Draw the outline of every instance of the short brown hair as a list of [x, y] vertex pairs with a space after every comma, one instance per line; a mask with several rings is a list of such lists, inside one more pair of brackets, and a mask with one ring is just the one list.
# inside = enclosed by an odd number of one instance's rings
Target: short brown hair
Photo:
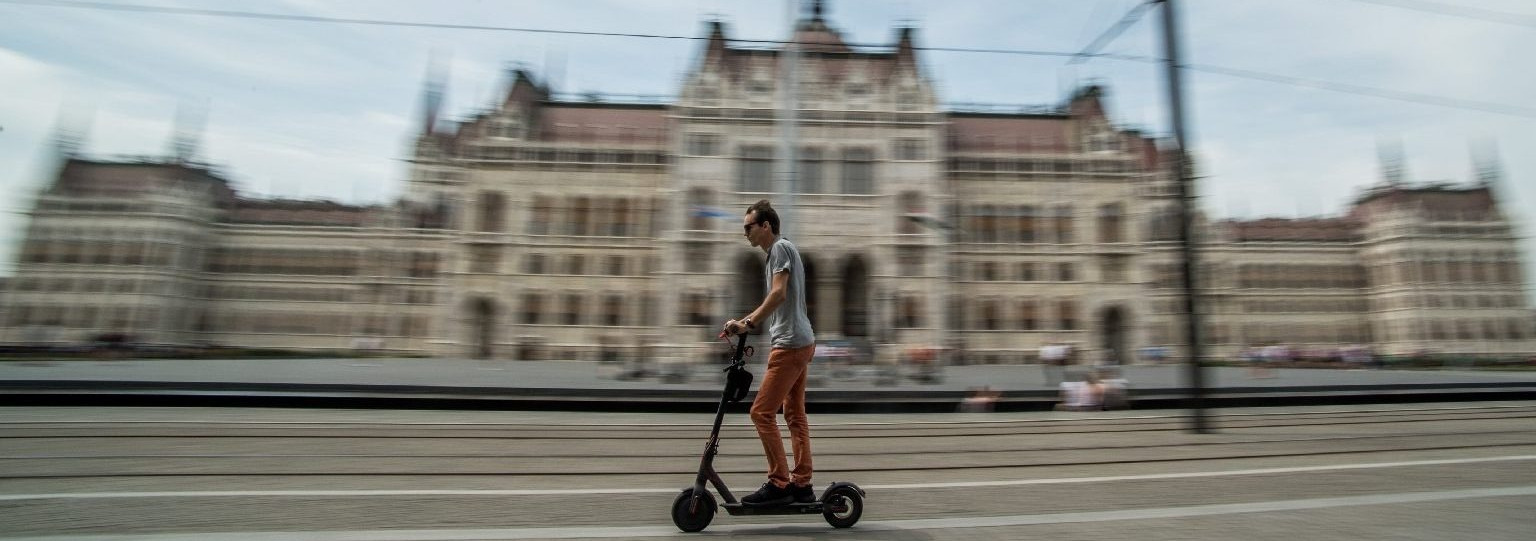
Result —
[[756, 213], [754, 217], [754, 222], [761, 222], [765, 221], [769, 223], [772, 231], [776, 235], [780, 235], [780, 219], [776, 211], [772, 208], [771, 204], [768, 200], [764, 199], [752, 204], [745, 213], [750, 214]]

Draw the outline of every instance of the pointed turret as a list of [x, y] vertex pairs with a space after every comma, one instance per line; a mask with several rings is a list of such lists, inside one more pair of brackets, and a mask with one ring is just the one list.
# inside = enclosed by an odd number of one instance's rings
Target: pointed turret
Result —
[[185, 164], [193, 161], [198, 150], [206, 123], [207, 111], [206, 105], [200, 106], [191, 106], [183, 102], [178, 108], [174, 123], [174, 127], [170, 144], [170, 154], [173, 162]]
[[1378, 139], [1378, 158], [1381, 170], [1382, 179], [1387, 185], [1398, 186], [1405, 184], [1408, 179], [1401, 139]]
[[420, 134], [425, 135], [432, 135], [437, 133], [446, 87], [446, 70], [443, 63], [439, 62], [434, 51], [429, 60], [423, 85], [421, 104], [421, 119]]
[[1103, 87], [1097, 84], [1090, 84], [1077, 89], [1070, 99], [1067, 107], [1069, 115], [1080, 117], [1105, 117], [1102, 99], [1104, 92]]
[[1479, 186], [1494, 188], [1499, 187], [1504, 181], [1504, 174], [1496, 146], [1491, 141], [1472, 146], [1471, 157], [1473, 164], [1473, 177]]
[[838, 32], [827, 25], [824, 16], [824, 6], [822, 1], [818, 0], [813, 3], [812, 13], [809, 18], [802, 17], [797, 23], [791, 40], [799, 45], [801, 52], [827, 52], [842, 53], [851, 52], [851, 48], [847, 46]]
[[898, 29], [898, 38], [896, 48], [896, 61], [898, 65], [905, 66], [916, 67], [914, 36], [916, 29], [910, 26], [904, 26]]
[[78, 157], [87, 137], [92, 117], [92, 113], [80, 113], [66, 105], [62, 107], [57, 114], [52, 141], [53, 149], [60, 161], [64, 161]]
[[727, 53], [727, 40], [724, 29], [724, 23], [719, 20], [711, 20], [706, 23], [709, 29], [704, 59], [704, 65], [716, 65], [724, 61]]
[[522, 67], [516, 67], [511, 70], [510, 76], [512, 80], [508, 86], [507, 94], [503, 102], [503, 107], [517, 105], [525, 107], [536, 102], [548, 100], [550, 96], [547, 88], [536, 80], [532, 73]]

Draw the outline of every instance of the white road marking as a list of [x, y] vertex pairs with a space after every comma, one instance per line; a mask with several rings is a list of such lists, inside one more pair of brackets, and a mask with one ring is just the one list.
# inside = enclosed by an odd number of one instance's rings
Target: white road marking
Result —
[[[15, 541], [198, 541], [213, 539], [231, 541], [442, 541], [617, 538], [696, 538], [703, 536], [750, 534], [802, 534], [827, 531], [827, 525], [805, 523], [792, 525], [718, 525], [701, 533], [684, 534], [669, 526], [515, 528], [499, 529], [397, 530], [323, 531], [162, 533], [143, 535], [119, 534], [11, 538]], [[1508, 487], [1254, 502], [1068, 513], [897, 520], [859, 523], [853, 531], [864, 532], [1023, 526], [1050, 524], [1159, 519], [1236, 514], [1296, 511], [1345, 507], [1433, 502], [1466, 499], [1536, 496], [1536, 486]]]
[[[477, 497], [576, 495], [597, 495], [678, 493], [682, 486], [666, 488], [519, 489], [370, 490], [311, 490], [100, 492], [25, 494], [0, 494], [0, 501], [18, 501], [56, 499], [179, 498], [240, 497], [372, 497], [395, 496], [454, 496]], [[898, 484], [860, 486], [867, 491], [894, 489], [921, 489], [1070, 484], [1253, 475], [1309, 473], [1349, 470], [1451, 465], [1536, 460], [1536, 455], [1510, 455], [1490, 457], [1327, 465], [1231, 470], [1089, 477], [1024, 479], [963, 482]]]

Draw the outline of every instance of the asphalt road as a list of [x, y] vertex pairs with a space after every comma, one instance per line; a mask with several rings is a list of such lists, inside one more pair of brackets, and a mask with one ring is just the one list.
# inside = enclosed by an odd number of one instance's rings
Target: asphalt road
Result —
[[[852, 529], [834, 530], [818, 517], [739, 517], [720, 514], [703, 534], [680, 534], [667, 517], [673, 496], [691, 482], [708, 429], [708, 416], [675, 414], [148, 408], [0, 408], [0, 537], [20, 539], [223, 539], [386, 540], [741, 538], [772, 540], [1129, 539], [1533, 539], [1536, 530], [1536, 402], [1477, 403], [1221, 410], [1214, 419], [1215, 434], [1190, 434], [1178, 411], [1094, 413], [875, 415], [822, 415], [813, 418], [818, 485], [853, 480], [868, 492], [864, 518]], [[733, 491], [745, 494], [761, 482], [762, 452], [743, 414], [727, 419], [718, 466]]]

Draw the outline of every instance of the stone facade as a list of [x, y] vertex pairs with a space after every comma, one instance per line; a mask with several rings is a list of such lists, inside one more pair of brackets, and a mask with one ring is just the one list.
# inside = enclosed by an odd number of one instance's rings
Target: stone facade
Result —
[[[913, 345], [955, 344], [971, 362], [1026, 362], [1047, 342], [1071, 342], [1087, 361], [1131, 362], [1149, 346], [1167, 346], [1176, 357], [1181, 339], [1173, 187], [1156, 140], [1113, 124], [1097, 86], [1080, 89], [1060, 105], [1008, 113], [945, 111], [922, 70], [912, 28], [901, 28], [888, 52], [855, 51], [817, 14], [796, 28], [798, 100], [793, 172], [779, 169], [782, 50], [733, 48], [722, 24], [711, 23], [696, 65], [671, 104], [556, 101], [533, 74], [514, 70], [504, 100], [464, 121], [442, 122], [430, 95], [402, 199], [390, 208], [242, 198], [212, 169], [175, 160], [124, 162], [65, 156], [55, 182], [38, 197], [0, 327], [0, 340], [11, 343], [76, 343], [113, 332], [147, 343], [314, 349], [375, 348], [428, 355], [534, 359], [592, 359], [601, 349], [678, 359], [701, 359], [720, 322], [746, 313], [763, 296], [762, 255], [740, 236], [740, 214], [756, 199], [772, 199], [806, 260], [813, 322], [819, 336], [900, 345], [880, 349], [886, 357]], [[1385, 352], [1433, 351], [1509, 355], [1536, 352], [1536, 340], [1513, 235], [1488, 183], [1464, 186], [1378, 186], [1363, 193], [1345, 217], [1199, 223], [1210, 355], [1233, 356], [1244, 347], [1276, 343], [1322, 349], [1363, 343]]]

